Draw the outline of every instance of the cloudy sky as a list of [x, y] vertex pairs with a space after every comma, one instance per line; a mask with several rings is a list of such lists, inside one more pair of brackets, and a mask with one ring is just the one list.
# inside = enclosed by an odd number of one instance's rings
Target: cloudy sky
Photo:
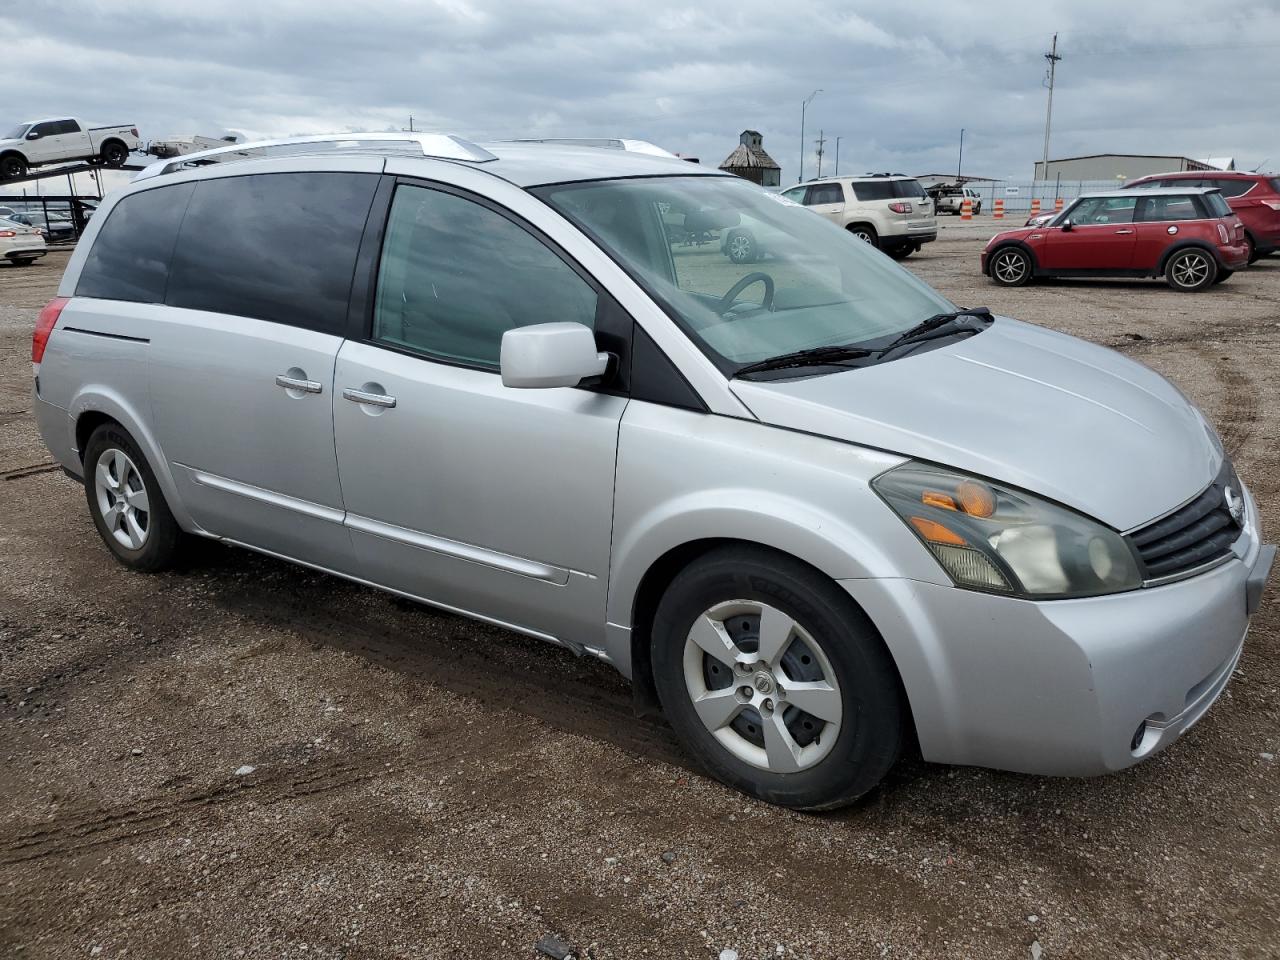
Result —
[[1057, 30], [1060, 53], [1052, 151], [1056, 157], [1109, 151], [1235, 157], [1239, 166], [1280, 168], [1280, 0], [1208, 5], [1198, 0], [908, 0], [894, 3], [721, 1], [614, 3], [586, 0], [199, 0], [32, 0], [0, 7], [0, 40], [31, 69], [7, 88], [0, 125], [43, 116], [74, 115], [105, 122], [136, 121], [146, 139], [237, 131], [261, 136], [406, 127], [446, 130], [478, 139], [509, 136], [626, 136], [642, 138], [716, 165], [730, 152], [743, 128], [759, 129], [788, 182], [795, 182], [800, 152], [800, 104], [815, 88], [823, 89], [807, 110], [806, 169], [815, 173], [812, 139], [825, 130], [829, 173], [839, 135], [841, 171], [955, 171], [960, 127], [965, 127], [964, 172], [1026, 180], [1041, 153], [1045, 112], [1044, 53]]

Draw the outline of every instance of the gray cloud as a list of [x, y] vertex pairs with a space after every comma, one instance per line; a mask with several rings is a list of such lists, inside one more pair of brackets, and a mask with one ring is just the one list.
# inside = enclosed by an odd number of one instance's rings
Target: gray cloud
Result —
[[738, 2], [606, 4], [575, 0], [528, 4], [485, 0], [387, 0], [359, 5], [322, 0], [206, 1], [190, 8], [165, 0], [119, 3], [64, 0], [25, 4], [0, 13], [0, 39], [34, 66], [33, 76], [7, 98], [5, 122], [65, 112], [103, 121], [136, 120], [147, 138], [233, 130], [265, 135], [399, 127], [413, 114], [417, 125], [474, 137], [634, 135], [716, 164], [732, 149], [742, 128], [760, 129], [789, 182], [796, 177], [801, 99], [819, 86], [824, 92], [810, 105], [805, 138], [841, 136], [841, 170], [891, 169], [917, 173], [955, 169], [959, 127], [966, 127], [965, 171], [1024, 179], [1041, 152], [1045, 100], [1042, 52], [1057, 29], [1063, 55], [1055, 108], [1053, 153], [1134, 152], [1236, 156], [1243, 164], [1280, 167], [1280, 136], [1274, 119], [1280, 81], [1271, 58], [1280, 47], [1280, 8], [1269, 2], [1227, 8], [1174, 0], [1047, 2], [848, 4]]

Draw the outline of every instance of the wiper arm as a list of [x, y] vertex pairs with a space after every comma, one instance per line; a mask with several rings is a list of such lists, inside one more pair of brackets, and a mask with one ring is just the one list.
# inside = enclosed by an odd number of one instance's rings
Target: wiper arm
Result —
[[980, 328], [968, 323], [961, 322], [966, 318], [975, 318], [988, 323], [992, 318], [991, 310], [985, 307], [975, 307], [952, 312], [933, 315], [899, 335], [887, 345], [876, 351], [878, 356], [882, 356], [900, 347], [913, 343], [924, 342], [949, 333], [967, 331], [976, 333]]
[[830, 345], [804, 349], [780, 355], [749, 364], [736, 371], [735, 376], [764, 371], [789, 368], [813, 366], [869, 357], [875, 355], [877, 351], [850, 345]]

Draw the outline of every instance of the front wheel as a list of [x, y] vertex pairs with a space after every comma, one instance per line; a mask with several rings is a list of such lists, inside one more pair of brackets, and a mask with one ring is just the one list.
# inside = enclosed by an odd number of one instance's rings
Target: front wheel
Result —
[[876, 249], [880, 249], [880, 244], [877, 232], [874, 227], [866, 224], [856, 224], [847, 228], [850, 233], [857, 239], [862, 242], [866, 243]]
[[155, 572], [171, 566], [177, 555], [182, 533], [165, 500], [152, 470], [133, 438], [119, 424], [107, 423], [94, 430], [85, 448], [85, 488], [90, 514], [105, 544], [122, 564], [140, 571]]
[[1029, 254], [1017, 247], [1005, 247], [993, 253], [989, 269], [989, 273], [992, 279], [999, 284], [1007, 286], [1020, 286], [1026, 284], [1032, 277], [1032, 267]]
[[0, 178], [8, 180], [23, 178], [28, 172], [28, 166], [24, 158], [15, 154], [11, 154], [0, 159]]
[[728, 238], [726, 244], [726, 253], [731, 261], [738, 264], [755, 262], [759, 257], [757, 243], [752, 233], [746, 230], [736, 230]]
[[1218, 272], [1217, 262], [1211, 254], [1198, 248], [1192, 248], [1177, 252], [1170, 257], [1165, 268], [1165, 277], [1170, 287], [1181, 292], [1195, 292], [1203, 289], [1214, 283]]
[[878, 784], [896, 760], [903, 744], [904, 710], [897, 672], [872, 623], [836, 584], [793, 559], [756, 548], [726, 547], [704, 556], [678, 575], [659, 604], [652, 633], [654, 679], [665, 714], [689, 751], [715, 778], [767, 802], [810, 811], [848, 804]]

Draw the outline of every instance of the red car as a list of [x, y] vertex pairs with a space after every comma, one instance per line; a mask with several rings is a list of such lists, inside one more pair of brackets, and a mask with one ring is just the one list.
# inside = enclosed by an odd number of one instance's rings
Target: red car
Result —
[[1080, 196], [1046, 224], [999, 233], [989, 241], [981, 256], [982, 271], [1003, 286], [1019, 286], [1036, 277], [1164, 277], [1172, 288], [1183, 291], [1196, 291], [1222, 281], [1249, 262], [1243, 226], [1217, 190], [1157, 188], [1139, 191], [1121, 190]]
[[1126, 187], [1143, 189], [1204, 187], [1218, 189], [1243, 223], [1250, 252], [1249, 263], [1280, 248], [1280, 175], [1255, 173], [1187, 171], [1148, 176], [1130, 182]]

